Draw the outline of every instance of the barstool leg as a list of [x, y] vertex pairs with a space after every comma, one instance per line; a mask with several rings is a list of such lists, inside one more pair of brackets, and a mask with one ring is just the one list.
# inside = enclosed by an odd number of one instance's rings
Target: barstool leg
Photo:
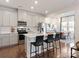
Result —
[[37, 47], [35, 45], [35, 53], [37, 59]]
[[71, 49], [71, 59], [72, 57], [72, 47]]
[[31, 55], [32, 51], [31, 52], [32, 48], [32, 44], [30, 44], [30, 57], [31, 59]]
[[54, 55], [54, 41], [52, 42], [53, 50], [53, 57]]
[[49, 50], [48, 47], [49, 49], [49, 44], [47, 42], [47, 57], [49, 57]]
[[43, 54], [42, 56], [44, 57], [44, 45], [42, 43], [41, 50], [41, 51]]
[[60, 51], [60, 57], [61, 55], [61, 43], [59, 39], [59, 43]]
[[38, 48], [38, 57], [40, 57], [39, 52], [39, 45]]
[[57, 56], [57, 47], [56, 40], [55, 42], [56, 54]]

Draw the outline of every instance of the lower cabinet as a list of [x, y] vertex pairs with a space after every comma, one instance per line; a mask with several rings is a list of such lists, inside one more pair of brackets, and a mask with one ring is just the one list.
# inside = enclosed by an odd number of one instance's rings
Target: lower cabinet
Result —
[[13, 33], [15, 34], [10, 34], [10, 45], [13, 45], [18, 43], [18, 34]]
[[0, 37], [0, 48], [3, 47], [4, 47], [16, 44], [18, 43], [18, 34], [14, 33], [10, 34], [1, 34]]
[[0, 35], [0, 47], [2, 47], [2, 35]]
[[2, 46], [4, 47], [5, 46], [9, 46], [10, 44], [10, 40], [9, 42], [10, 38], [9, 34], [5, 34], [3, 35], [2, 36]]

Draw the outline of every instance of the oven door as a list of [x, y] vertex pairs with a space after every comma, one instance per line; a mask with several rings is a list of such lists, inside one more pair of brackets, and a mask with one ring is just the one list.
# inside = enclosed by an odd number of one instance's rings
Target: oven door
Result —
[[19, 34], [18, 38], [19, 36], [19, 44], [24, 44], [25, 39], [25, 35], [21, 34]]

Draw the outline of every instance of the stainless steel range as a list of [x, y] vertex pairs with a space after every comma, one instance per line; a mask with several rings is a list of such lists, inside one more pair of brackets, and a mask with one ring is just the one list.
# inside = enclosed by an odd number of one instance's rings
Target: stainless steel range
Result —
[[18, 21], [18, 26], [17, 30], [18, 34], [18, 39], [19, 37], [18, 42], [19, 44], [23, 44], [25, 40], [25, 38], [24, 34], [27, 34], [26, 29], [27, 23], [23, 21]]

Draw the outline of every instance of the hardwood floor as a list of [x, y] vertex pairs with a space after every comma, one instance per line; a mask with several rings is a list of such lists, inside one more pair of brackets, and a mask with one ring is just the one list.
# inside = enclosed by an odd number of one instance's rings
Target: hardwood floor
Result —
[[[3, 48], [3, 49], [0, 49], [0, 58], [24, 58], [25, 56], [24, 44], [18, 46], [17, 44], [16, 46], [8, 47], [8, 48]], [[50, 53], [49, 58], [66, 58], [71, 56], [69, 56], [71, 54], [69, 53], [70, 51], [67, 50], [70, 48], [68, 47], [69, 46], [64, 44], [64, 43], [61, 43], [61, 55], [60, 55], [60, 52], [59, 52], [60, 50], [59, 49], [57, 49], [57, 55], [56, 52], [54, 52], [54, 55], [53, 55], [53, 52], [52, 53]], [[48, 58], [47, 56], [47, 52], [44, 53], [44, 58]], [[43, 58], [43, 56], [40, 57]], [[68, 49], [67, 48], [68, 48]], [[55, 51], [56, 51], [56, 50]]]
[[0, 49], [0, 58], [13, 58], [24, 57], [24, 44], [20, 45], [18, 47], [18, 45], [6, 48], [4, 48]]

